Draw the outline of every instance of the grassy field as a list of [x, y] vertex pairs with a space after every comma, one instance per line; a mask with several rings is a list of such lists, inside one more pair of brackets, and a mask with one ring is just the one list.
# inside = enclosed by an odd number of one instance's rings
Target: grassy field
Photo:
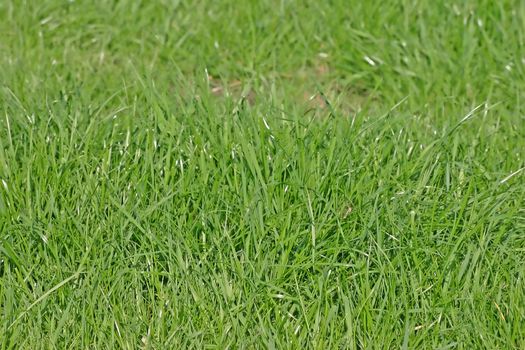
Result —
[[0, 349], [252, 349], [525, 349], [525, 2], [517, 0], [441, 1], [232, 1], [113, 1], [3, 0], [0, 6]]

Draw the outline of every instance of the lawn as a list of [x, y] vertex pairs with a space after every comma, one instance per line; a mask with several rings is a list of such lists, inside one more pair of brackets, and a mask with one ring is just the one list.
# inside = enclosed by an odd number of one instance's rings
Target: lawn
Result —
[[0, 12], [0, 349], [525, 349], [525, 2], [519, 0], [435, 1], [264, 0], [256, 1], [114, 1], [2, 0]]

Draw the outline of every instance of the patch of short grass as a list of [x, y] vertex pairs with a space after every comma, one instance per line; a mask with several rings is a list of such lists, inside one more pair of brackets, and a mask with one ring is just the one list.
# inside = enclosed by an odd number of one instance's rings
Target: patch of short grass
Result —
[[524, 348], [525, 332], [525, 237], [525, 121], [523, 113], [525, 7], [519, 1], [475, 1], [456, 4], [399, 1], [395, 3], [284, 1], [186, 3], [180, 2], [47, 2], [5, 1], [0, 4], [0, 342], [2, 349], [23, 348], [369, 348]]

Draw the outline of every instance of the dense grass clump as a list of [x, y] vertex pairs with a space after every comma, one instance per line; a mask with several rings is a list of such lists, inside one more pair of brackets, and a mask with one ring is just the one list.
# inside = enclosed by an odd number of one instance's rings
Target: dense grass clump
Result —
[[525, 51], [525, 4], [519, 1], [468, 1], [455, 5], [442, 2], [283, 1], [271, 0], [244, 2], [225, 0], [190, 4], [176, 1], [4, 1], [0, 3], [0, 342], [2, 349], [101, 348], [258, 348], [281, 349], [378, 348], [525, 349]]

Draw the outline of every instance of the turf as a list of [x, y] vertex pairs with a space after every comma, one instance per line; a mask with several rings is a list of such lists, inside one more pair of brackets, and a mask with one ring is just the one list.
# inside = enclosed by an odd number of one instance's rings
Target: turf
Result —
[[39, 1], [3, 0], [0, 11], [0, 349], [143, 348], [394, 349], [525, 349], [525, 3], [519, 0], [446, 2], [442, 1], [199, 1]]

